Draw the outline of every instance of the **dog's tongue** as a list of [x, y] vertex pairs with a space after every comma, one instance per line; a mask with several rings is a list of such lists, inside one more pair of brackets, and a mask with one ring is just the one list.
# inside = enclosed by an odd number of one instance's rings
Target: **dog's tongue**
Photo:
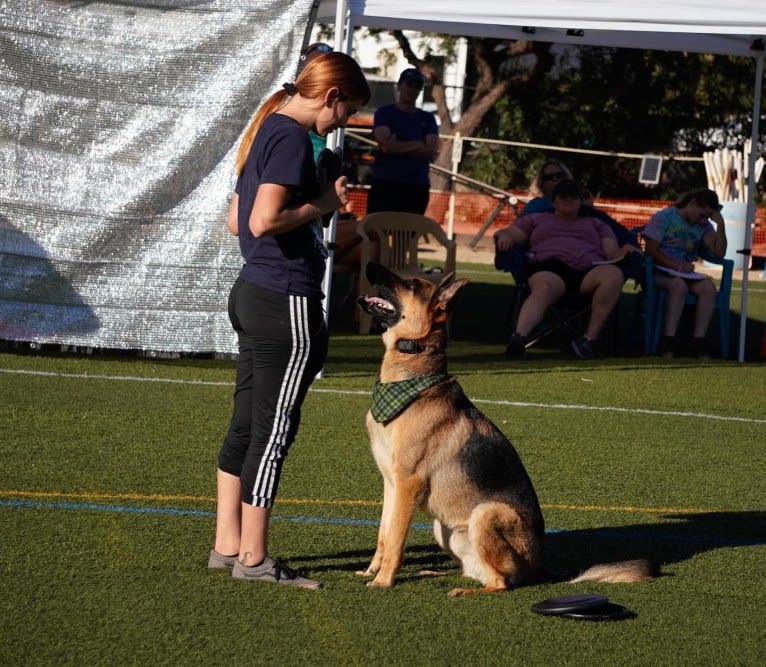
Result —
[[394, 309], [390, 302], [386, 301], [386, 300], [376, 296], [367, 296], [366, 299], [369, 304], [388, 310], [392, 310]]

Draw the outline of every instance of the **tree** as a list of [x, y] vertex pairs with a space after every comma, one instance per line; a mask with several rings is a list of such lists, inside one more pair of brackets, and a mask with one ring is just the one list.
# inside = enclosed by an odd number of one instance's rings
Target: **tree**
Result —
[[[408, 62], [422, 71], [429, 83], [440, 121], [442, 134], [453, 135], [457, 132], [465, 136], [472, 136], [481, 125], [485, 116], [506, 94], [512, 83], [527, 85], [543, 77], [549, 64], [549, 53], [550, 45], [538, 42], [520, 41], [508, 42], [474, 37], [469, 40], [472, 65], [467, 82], [472, 91], [458, 121], [453, 123], [446, 102], [444, 86], [435, 67], [428, 62], [428, 58], [419, 58], [413, 50], [407, 37], [400, 31], [392, 32]], [[446, 139], [441, 142], [435, 164], [448, 169], [451, 167], [452, 141]], [[445, 190], [449, 181], [448, 177], [436, 176], [432, 179], [432, 187]], [[531, 55], [528, 66], [518, 67], [522, 55]]]
[[[427, 57], [418, 57], [404, 34], [395, 30], [394, 35], [407, 61], [422, 70], [430, 82], [443, 133], [553, 145], [571, 148], [609, 150], [618, 153], [655, 153], [701, 157], [703, 151], [725, 146], [738, 149], [750, 131], [754, 62], [747, 58], [587, 46], [565, 47], [537, 42], [470, 38], [470, 55], [466, 83], [471, 94], [459, 120], [453, 123], [446, 105], [443, 85]], [[662, 183], [653, 189], [637, 183], [638, 161], [634, 159], [596, 157], [571, 153], [557, 154], [586, 185], [603, 196], [657, 198], [673, 198], [681, 191], [707, 183], [703, 163], [665, 160]], [[526, 189], [540, 161], [552, 153], [538, 149], [477, 144], [466, 149], [461, 172], [501, 188]], [[443, 139], [435, 164], [449, 169], [453, 142]], [[447, 188], [448, 178], [432, 178], [434, 188]]]

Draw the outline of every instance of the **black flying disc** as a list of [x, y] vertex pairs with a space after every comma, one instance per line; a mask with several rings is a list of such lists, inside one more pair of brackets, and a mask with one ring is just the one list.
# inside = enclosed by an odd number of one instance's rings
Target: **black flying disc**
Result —
[[542, 615], [557, 616], [579, 620], [603, 621], [610, 620], [620, 620], [635, 617], [634, 613], [622, 606], [610, 603], [607, 596], [596, 594], [576, 594], [551, 598], [537, 603], [532, 606], [533, 611]]
[[598, 621], [623, 620], [629, 618], [633, 618], [637, 615], [623, 606], [611, 603], [606, 604], [577, 611], [562, 613], [560, 616], [577, 620]]
[[537, 603], [532, 606], [532, 610], [543, 615], [559, 615], [567, 613], [576, 612], [608, 604], [609, 600], [607, 596], [596, 594], [576, 594], [556, 597], [545, 600]]

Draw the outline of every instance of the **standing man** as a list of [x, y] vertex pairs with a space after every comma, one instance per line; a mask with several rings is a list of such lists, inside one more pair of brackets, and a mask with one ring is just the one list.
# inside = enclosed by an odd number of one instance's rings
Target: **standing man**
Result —
[[373, 136], [378, 145], [367, 209], [368, 213], [383, 211], [403, 211], [424, 214], [428, 204], [430, 183], [429, 174], [429, 165], [436, 155], [438, 143], [438, 131], [434, 115], [416, 107], [416, 102], [424, 86], [425, 78], [417, 68], [408, 68], [401, 73], [397, 86], [397, 103], [378, 108], [374, 117]]

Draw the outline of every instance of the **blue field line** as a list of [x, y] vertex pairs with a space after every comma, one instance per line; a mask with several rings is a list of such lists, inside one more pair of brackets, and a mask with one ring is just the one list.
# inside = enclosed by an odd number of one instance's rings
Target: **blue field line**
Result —
[[[718, 546], [754, 546], [766, 544], [766, 539], [748, 539], [713, 536], [662, 534], [653, 531], [625, 530], [618, 528], [596, 529], [568, 529], [546, 528], [546, 534], [564, 536], [582, 534], [591, 537], [630, 539], [659, 542], [702, 543]], [[118, 513], [202, 517], [215, 517], [215, 512], [207, 510], [200, 510], [166, 507], [141, 507], [92, 503], [60, 502], [39, 501], [22, 499], [0, 499], [0, 507], [15, 509], [42, 509], [107, 512]], [[292, 515], [288, 516], [272, 515], [272, 520], [303, 524], [378, 527], [380, 521], [371, 519], [357, 519], [342, 517]], [[418, 530], [432, 530], [431, 523], [413, 523], [412, 528]]]

